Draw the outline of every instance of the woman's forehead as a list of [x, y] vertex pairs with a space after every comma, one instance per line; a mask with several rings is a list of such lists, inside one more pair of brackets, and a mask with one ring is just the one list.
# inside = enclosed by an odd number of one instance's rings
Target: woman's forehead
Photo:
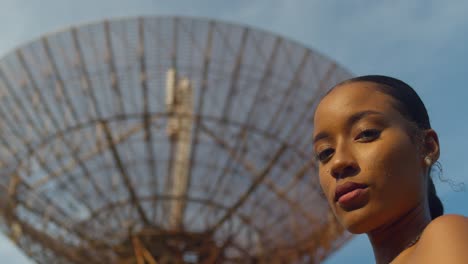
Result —
[[315, 127], [323, 122], [335, 122], [341, 119], [345, 119], [358, 112], [367, 111], [375, 111], [380, 112], [386, 115], [391, 115], [398, 114], [394, 107], [395, 100], [390, 96], [384, 93], [379, 89], [379, 85], [369, 82], [357, 82], [355, 83], [346, 84], [335, 88], [321, 100], [316, 110], [314, 119]]

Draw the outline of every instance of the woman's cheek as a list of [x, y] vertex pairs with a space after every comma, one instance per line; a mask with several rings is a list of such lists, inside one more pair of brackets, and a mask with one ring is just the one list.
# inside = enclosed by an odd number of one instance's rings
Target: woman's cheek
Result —
[[327, 171], [323, 169], [324, 170], [320, 169], [319, 172], [319, 180], [321, 188], [328, 202], [331, 203], [330, 198], [330, 191], [331, 177], [328, 175], [327, 177]]
[[361, 161], [372, 161], [362, 164], [362, 173], [377, 192], [373, 194], [380, 200], [394, 200], [396, 193], [405, 191], [409, 185], [413, 185], [412, 183], [419, 173], [417, 166], [417, 150], [406, 134], [398, 131], [392, 133], [388, 133], [386, 138], [383, 139], [375, 144], [369, 145], [366, 151], [361, 152]]

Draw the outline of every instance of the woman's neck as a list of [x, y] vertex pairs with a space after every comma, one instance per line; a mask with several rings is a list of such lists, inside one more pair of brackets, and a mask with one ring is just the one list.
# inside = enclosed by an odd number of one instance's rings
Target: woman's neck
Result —
[[385, 264], [389, 263], [394, 259], [411, 244], [412, 241], [418, 237], [431, 220], [428, 204], [420, 203], [404, 215], [393, 222], [387, 225], [382, 226], [368, 233], [367, 234], [372, 245], [376, 261], [377, 264]]

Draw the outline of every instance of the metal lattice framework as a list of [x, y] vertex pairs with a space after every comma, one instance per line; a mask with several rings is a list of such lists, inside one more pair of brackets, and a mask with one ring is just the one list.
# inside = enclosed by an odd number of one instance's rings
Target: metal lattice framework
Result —
[[41, 38], [15, 50], [0, 60], [0, 187], [0, 205], [2, 209], [2, 230], [27, 254], [39, 263], [308, 263], [321, 261], [350, 237], [337, 225], [320, 193], [317, 176], [311, 159], [312, 147], [311, 137], [313, 112], [319, 98], [334, 84], [351, 75], [332, 61], [314, 51], [276, 35], [242, 26], [198, 19], [171, 17], [146, 17], [110, 21], [77, 27]]

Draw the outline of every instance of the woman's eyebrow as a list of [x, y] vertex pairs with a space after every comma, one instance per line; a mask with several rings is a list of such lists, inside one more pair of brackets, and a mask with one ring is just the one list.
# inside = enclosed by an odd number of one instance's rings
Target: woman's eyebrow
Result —
[[325, 138], [329, 137], [329, 134], [326, 132], [322, 132], [318, 133], [318, 134], [314, 136], [313, 140], [313, 144], [314, 144], [318, 141]]
[[[364, 110], [366, 111], [361, 111], [353, 114], [348, 118], [347, 122], [347, 126], [351, 126], [358, 122], [360, 120], [370, 115], [384, 115], [383, 113], [373, 110]], [[313, 144], [322, 139], [326, 138], [330, 136], [329, 133], [325, 132], [321, 132], [314, 136], [313, 140]]]
[[379, 115], [383, 116], [384, 114], [381, 112], [380, 112], [373, 110], [364, 110], [366, 111], [361, 111], [353, 114], [348, 118], [347, 123], [348, 126], [351, 126], [358, 122], [360, 120], [370, 115]]

